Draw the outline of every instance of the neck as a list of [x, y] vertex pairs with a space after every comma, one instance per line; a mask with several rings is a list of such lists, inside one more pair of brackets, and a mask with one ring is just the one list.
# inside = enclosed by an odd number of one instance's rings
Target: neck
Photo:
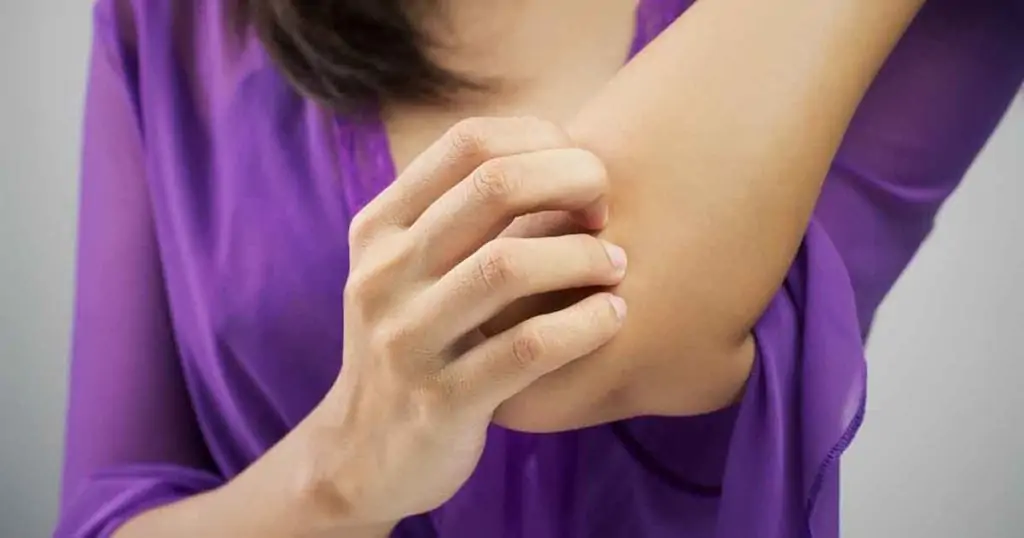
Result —
[[[448, 0], [444, 1], [425, 1], [419, 19], [432, 44], [429, 54], [442, 67], [485, 85], [489, 90], [485, 96], [475, 96], [491, 102], [530, 100], [540, 88], [560, 79], [610, 78], [625, 61], [634, 31], [636, 0], [512, 0], [492, 1], [470, 0]], [[459, 101], [474, 101], [473, 96], [459, 96]], [[428, 14], [426, 4], [434, 6]]]
[[486, 91], [457, 93], [445, 106], [387, 103], [381, 111], [396, 168], [400, 171], [431, 142], [459, 119], [471, 116], [535, 116], [562, 123], [574, 117], [582, 105], [610, 81], [626, 61], [634, 33], [636, 0], [447, 0], [419, 0], [436, 8], [428, 16], [419, 18], [423, 28], [434, 41], [433, 60], [445, 68], [485, 84]]

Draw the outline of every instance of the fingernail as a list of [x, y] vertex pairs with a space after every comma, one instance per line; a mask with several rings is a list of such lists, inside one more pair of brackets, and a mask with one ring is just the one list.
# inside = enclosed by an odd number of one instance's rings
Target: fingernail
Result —
[[626, 317], [627, 311], [627, 307], [626, 303], [624, 299], [616, 295], [610, 295], [609, 300], [614, 310], [617, 317], [620, 321]]
[[620, 273], [624, 272], [627, 266], [627, 256], [625, 251], [620, 247], [608, 242], [604, 242], [605, 249], [612, 264]]

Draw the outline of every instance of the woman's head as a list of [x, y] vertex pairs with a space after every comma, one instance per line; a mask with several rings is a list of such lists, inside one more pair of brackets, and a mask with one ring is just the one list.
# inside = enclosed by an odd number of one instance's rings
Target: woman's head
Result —
[[471, 84], [439, 66], [427, 54], [428, 38], [419, 26], [417, 13], [436, 8], [437, 0], [245, 0], [249, 17], [268, 52], [285, 74], [304, 93], [335, 108], [348, 109], [379, 100], [434, 101], [445, 98], [452, 90]]

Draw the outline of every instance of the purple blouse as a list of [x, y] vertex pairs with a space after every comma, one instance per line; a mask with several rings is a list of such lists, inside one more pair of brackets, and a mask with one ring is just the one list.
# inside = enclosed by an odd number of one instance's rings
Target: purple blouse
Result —
[[[336, 116], [296, 94], [270, 62], [253, 35], [230, 13], [227, 0], [100, 0], [95, 10], [95, 33], [87, 99], [75, 323], [62, 509], [55, 537], [104, 537], [139, 512], [220, 486], [258, 458], [316, 405], [338, 374], [342, 346], [342, 294], [348, 268], [347, 227], [354, 213], [395, 177], [381, 124]], [[493, 428], [480, 466], [462, 490], [440, 509], [402, 522], [393, 536], [404, 538], [660, 538], [837, 537], [840, 457], [863, 419], [866, 369], [863, 345], [874, 311], [932, 227], [935, 216], [995, 127], [1024, 80], [1024, 2], [1013, 0], [932, 0], [915, 22], [861, 105], [828, 177], [819, 205], [790, 273], [757, 327], [758, 357], [742, 402], [730, 410], [694, 418], [640, 418], [563, 434], [529, 435]], [[689, 6], [691, 0], [647, 0], [638, 8], [637, 50]]]

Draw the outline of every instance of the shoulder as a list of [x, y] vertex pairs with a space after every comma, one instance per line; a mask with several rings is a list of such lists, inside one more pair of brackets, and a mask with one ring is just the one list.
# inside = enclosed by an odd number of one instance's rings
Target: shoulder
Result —
[[240, 83], [254, 72], [269, 68], [269, 63], [243, 16], [244, 0], [97, 0], [94, 6], [93, 21], [96, 44], [114, 56], [125, 74], [138, 102], [143, 119], [157, 109], [165, 108], [174, 109], [180, 114], [185, 107], [199, 119], [207, 120], [231, 95]]
[[153, 44], [151, 40], [157, 39], [183, 46], [189, 43], [212, 43], [241, 45], [247, 36], [244, 13], [246, 0], [95, 0], [93, 10], [95, 26], [107, 33], [108, 37], [121, 41], [123, 45], [142, 47]]

